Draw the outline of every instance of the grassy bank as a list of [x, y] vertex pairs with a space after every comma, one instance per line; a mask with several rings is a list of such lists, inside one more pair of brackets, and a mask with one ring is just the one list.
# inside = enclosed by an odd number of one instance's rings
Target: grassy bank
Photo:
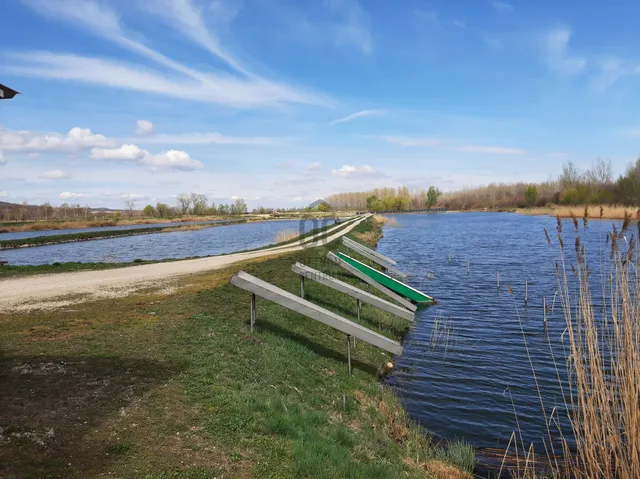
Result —
[[[258, 298], [257, 332], [248, 332], [249, 294], [229, 285], [230, 276], [240, 269], [296, 293], [300, 282], [289, 268], [296, 260], [335, 274], [333, 267], [324, 261], [327, 252], [339, 245], [333, 244], [184, 279], [168, 295], [166, 287], [126, 297], [81, 304], [64, 309], [7, 315], [0, 313], [0, 337], [3, 343], [0, 359], [0, 477], [136, 477], [140, 478], [303, 477], [326, 478], [467, 477], [452, 464], [469, 462], [469, 448], [453, 447], [448, 453], [433, 446], [419, 428], [410, 422], [394, 395], [377, 379], [380, 366], [392, 358], [360, 341], [353, 350], [354, 375], [347, 375], [344, 334]], [[354, 300], [308, 281], [307, 294], [311, 300], [355, 321]], [[394, 339], [400, 339], [408, 327], [405, 322], [365, 305], [361, 323]], [[368, 234], [377, 227], [365, 223], [357, 233]]]
[[164, 218], [151, 218], [147, 217], [131, 218], [112, 218], [90, 219], [58, 220], [47, 220], [12, 222], [0, 222], [0, 233], [53, 230], [75, 229], [101, 227], [165, 223], [200, 222], [222, 220], [245, 219], [253, 218], [242, 214], [242, 216], [191, 216]]

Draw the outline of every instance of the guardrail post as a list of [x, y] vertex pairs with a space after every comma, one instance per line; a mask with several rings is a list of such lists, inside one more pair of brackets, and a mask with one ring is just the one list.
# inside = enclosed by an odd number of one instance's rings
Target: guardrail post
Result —
[[348, 369], [348, 371], [350, 376], [352, 375], [351, 356], [351, 350], [350, 335], [348, 334], [346, 335], [347, 349]]
[[302, 275], [300, 275], [300, 280], [301, 298], [304, 299], [305, 299], [305, 277]]
[[251, 293], [251, 308], [250, 325], [251, 331], [253, 334], [255, 319], [256, 321], [256, 295], [253, 293]]

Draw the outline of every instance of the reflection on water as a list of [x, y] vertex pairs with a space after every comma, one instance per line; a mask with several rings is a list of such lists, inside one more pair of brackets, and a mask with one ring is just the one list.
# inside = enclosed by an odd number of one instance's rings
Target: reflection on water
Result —
[[[523, 338], [524, 333], [548, 415], [554, 407], [564, 407], [557, 375], [549, 350], [552, 346], [561, 371], [564, 371], [562, 340], [564, 321], [556, 293], [557, 287], [553, 258], [558, 250], [546, 243], [543, 228], [554, 233], [557, 220], [549, 217], [531, 217], [512, 214], [471, 213], [432, 215], [397, 215], [398, 227], [386, 227], [378, 248], [380, 252], [397, 260], [399, 269], [414, 274], [408, 283], [435, 297], [440, 302], [435, 306], [418, 311], [415, 326], [405, 339], [403, 356], [398, 358], [396, 372], [389, 380], [405, 403], [410, 414], [432, 432], [445, 437], [465, 439], [478, 446], [505, 446], [517, 426], [514, 415], [515, 408], [525, 444], [533, 442], [539, 447], [546, 434], [545, 423]], [[592, 220], [587, 231], [579, 233], [591, 253], [594, 280], [598, 277], [599, 253], [605, 244], [605, 233], [612, 223]], [[568, 220], [564, 229], [565, 244], [574, 246], [575, 234]], [[543, 325], [543, 297], [549, 305], [546, 331]], [[528, 306], [524, 304], [525, 279], [528, 281]], [[600, 307], [598, 295], [594, 294], [595, 306]]]
[[249, 223], [216, 227], [190, 231], [181, 231], [114, 238], [36, 247], [0, 251], [0, 259], [8, 260], [10, 265], [37, 265], [55, 262], [130, 262], [136, 259], [154, 260], [225, 254], [266, 246], [273, 243], [278, 232], [282, 230], [295, 230], [303, 233], [317, 227], [333, 224], [333, 220], [314, 221], [280, 220], [276, 221]]

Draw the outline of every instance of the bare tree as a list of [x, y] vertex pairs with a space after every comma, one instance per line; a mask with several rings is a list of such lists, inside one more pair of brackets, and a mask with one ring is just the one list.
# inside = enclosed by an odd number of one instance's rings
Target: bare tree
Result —
[[577, 167], [573, 162], [569, 161], [569, 162], [563, 164], [563, 168], [559, 180], [563, 188], [567, 188], [576, 184], [580, 181], [581, 175], [580, 171]]
[[601, 185], [603, 185], [611, 183], [613, 178], [612, 167], [611, 161], [601, 158], [597, 158], [594, 162], [592, 167], [589, 171], [588, 175], [591, 182]]
[[204, 215], [206, 211], [207, 207], [207, 197], [203, 194], [191, 193], [191, 198], [192, 210], [194, 215]]
[[129, 212], [129, 216], [132, 217], [133, 215], [133, 211], [134, 211], [136, 207], [137, 201], [135, 198], [129, 198], [125, 200], [125, 207], [128, 211]]
[[237, 198], [234, 203], [235, 209], [236, 214], [243, 214], [247, 212], [247, 207], [244, 201], [245, 200], [241, 198]]
[[188, 212], [191, 205], [191, 197], [190, 195], [185, 193], [181, 193], [181, 194], [177, 196], [177, 199], [178, 207], [183, 215], [187, 215]]

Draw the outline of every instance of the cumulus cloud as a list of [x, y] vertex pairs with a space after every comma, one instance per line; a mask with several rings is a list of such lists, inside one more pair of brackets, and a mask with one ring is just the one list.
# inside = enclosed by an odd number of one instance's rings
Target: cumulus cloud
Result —
[[91, 158], [99, 160], [135, 161], [139, 161], [149, 154], [147, 151], [135, 145], [129, 144], [124, 144], [118, 148], [107, 149], [101, 148], [94, 148], [91, 152]]
[[156, 168], [187, 171], [204, 168], [204, 165], [199, 161], [191, 158], [187, 152], [176, 150], [171, 150], [157, 154], [153, 154], [135, 145], [125, 144], [118, 148], [108, 149], [93, 149], [91, 153], [91, 158], [99, 160], [106, 160], [135, 162]]
[[137, 126], [136, 133], [139, 135], [148, 135], [153, 133], [153, 124], [151, 121], [145, 120], [138, 120], [137, 122]]
[[142, 159], [142, 163], [157, 168], [162, 168], [187, 171], [192, 170], [201, 169], [205, 167], [200, 161], [192, 159], [189, 154], [183, 151], [173, 150], [154, 155], [147, 155]]
[[86, 128], [74, 127], [65, 135], [54, 133], [41, 133], [29, 131], [17, 131], [0, 128], [0, 150], [28, 153], [41, 152], [62, 152], [71, 153], [97, 147], [111, 147], [115, 145], [115, 142], [100, 134], [94, 134], [90, 129]]
[[0, 166], [5, 165], [8, 161], [4, 156], [2, 151], [0, 151]]
[[62, 171], [63, 170], [57, 169], [55, 170], [47, 171], [40, 175], [40, 178], [45, 179], [65, 179], [70, 178], [70, 174]]
[[332, 170], [332, 175], [337, 177], [348, 178], [356, 177], [375, 176], [379, 176], [380, 174], [377, 170], [370, 166], [365, 164], [360, 166], [344, 165], [338, 170]]
[[81, 193], [67, 192], [63, 192], [58, 196], [62, 199], [66, 199], [64, 200], [71, 199], [76, 199], [83, 198], [87, 195]]

